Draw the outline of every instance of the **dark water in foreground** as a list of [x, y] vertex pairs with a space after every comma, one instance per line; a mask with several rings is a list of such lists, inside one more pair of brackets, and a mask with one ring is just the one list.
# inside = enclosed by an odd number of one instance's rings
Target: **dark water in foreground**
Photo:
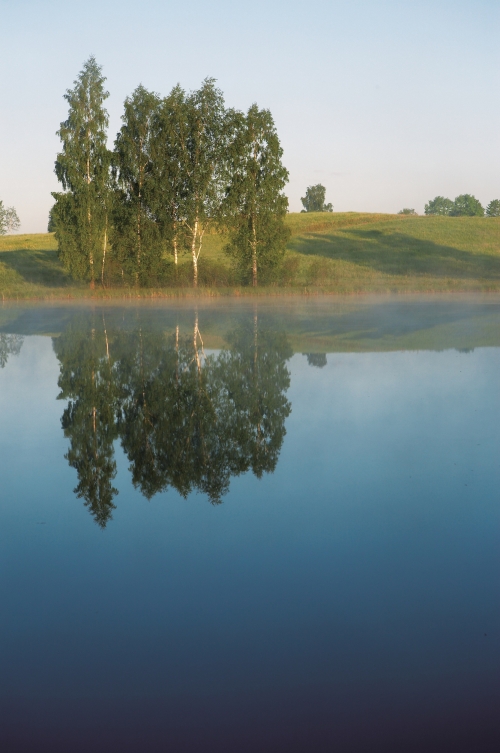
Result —
[[0, 751], [60, 752], [115, 751], [319, 752], [428, 751], [487, 753], [500, 750], [500, 300], [487, 298], [334, 303], [229, 304], [90, 308], [86, 307], [3, 308], [0, 316]]

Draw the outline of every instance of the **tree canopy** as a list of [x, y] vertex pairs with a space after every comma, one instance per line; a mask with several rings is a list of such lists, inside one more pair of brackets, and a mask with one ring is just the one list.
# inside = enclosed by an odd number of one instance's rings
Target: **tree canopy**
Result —
[[486, 209], [486, 215], [490, 217], [500, 217], [500, 200], [496, 200], [492, 200], [488, 205]]
[[448, 216], [452, 214], [453, 208], [453, 202], [449, 199], [442, 196], [436, 196], [434, 199], [429, 201], [425, 206], [424, 211], [426, 215], [444, 215]]
[[288, 172], [281, 163], [282, 150], [270, 110], [260, 110], [255, 103], [250, 107], [246, 116], [236, 113], [233, 120], [233, 137], [229, 157], [231, 168], [228, 172], [229, 184], [227, 189], [224, 207], [226, 211], [225, 217], [230, 239], [225, 249], [239, 271], [242, 281], [251, 281], [253, 286], [257, 285], [259, 271], [265, 274], [277, 266], [283, 257], [289, 234], [284, 222], [289, 202], [282, 192], [288, 178]]
[[68, 89], [64, 96], [69, 106], [68, 119], [61, 124], [58, 134], [62, 143], [62, 151], [57, 156], [54, 170], [66, 193], [52, 193], [56, 202], [52, 211], [60, 256], [66, 267], [75, 278], [89, 281], [93, 288], [100, 269], [102, 278], [106, 255], [109, 218], [111, 154], [107, 148], [107, 137], [108, 115], [103, 103], [109, 95], [104, 88], [105, 77], [95, 59], [92, 55], [86, 62], [74, 83], [74, 89]]
[[456, 197], [453, 206], [451, 214], [453, 216], [484, 216], [484, 209], [480, 202], [473, 196], [469, 194], [464, 194]]

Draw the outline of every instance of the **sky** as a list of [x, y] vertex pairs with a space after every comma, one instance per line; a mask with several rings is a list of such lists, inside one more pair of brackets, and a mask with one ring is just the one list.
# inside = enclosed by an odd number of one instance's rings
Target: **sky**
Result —
[[87, 0], [84, 4], [58, 0], [0, 0], [0, 93], [0, 201], [15, 207], [21, 221], [20, 233], [45, 232], [53, 192], [59, 189], [53, 169], [60, 142], [55, 134], [68, 112], [63, 96], [90, 55], [95, 55], [107, 79], [110, 147], [119, 129], [124, 99], [140, 84], [165, 96], [176, 83], [192, 91], [208, 76], [215, 77], [228, 106], [246, 110], [252, 103], [271, 110], [284, 151], [283, 161], [291, 176], [286, 189], [291, 211], [299, 211], [307, 186], [322, 183], [326, 188], [326, 201], [334, 204], [334, 211], [396, 212], [407, 206], [423, 214], [425, 203], [439, 194], [452, 199], [465, 192], [475, 195], [484, 205], [500, 197], [500, 3], [496, 0], [317, 0], [311, 5], [299, 1], [255, 0], [251, 3], [225, 0], [185, 0], [181, 4], [160, 0]]

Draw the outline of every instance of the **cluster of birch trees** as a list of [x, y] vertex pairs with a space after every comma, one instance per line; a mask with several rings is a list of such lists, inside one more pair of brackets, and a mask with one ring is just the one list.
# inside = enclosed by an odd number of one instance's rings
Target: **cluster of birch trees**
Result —
[[282, 164], [282, 150], [271, 113], [253, 104], [246, 114], [226, 107], [222, 93], [208, 77], [197, 91], [187, 92], [177, 85], [165, 98], [140, 86], [125, 100], [122, 126], [114, 142], [114, 150], [108, 148], [105, 78], [100, 67], [91, 56], [65, 96], [69, 106], [68, 118], [57, 131], [63, 145], [54, 169], [64, 191], [52, 194], [55, 200], [49, 224], [56, 233], [61, 259], [74, 278], [88, 280], [91, 286], [115, 278], [129, 284], [148, 286], [162, 281], [167, 266], [177, 268], [181, 254], [191, 255], [193, 285], [198, 285], [198, 266], [206, 233], [223, 232], [227, 240], [225, 249], [238, 272], [239, 280], [256, 285], [261, 275], [276, 267], [283, 257], [288, 234], [284, 221], [289, 202], [283, 192], [289, 174]]

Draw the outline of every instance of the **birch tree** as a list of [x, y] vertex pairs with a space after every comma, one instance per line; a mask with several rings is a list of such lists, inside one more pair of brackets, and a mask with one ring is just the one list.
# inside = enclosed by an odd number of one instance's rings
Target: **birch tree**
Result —
[[284, 223], [289, 199], [282, 193], [288, 179], [288, 172], [281, 162], [283, 153], [270, 110], [260, 110], [255, 103], [250, 108], [246, 116], [239, 115], [235, 138], [230, 149], [231, 179], [226, 198], [225, 210], [230, 236], [230, 240], [225, 249], [239, 271], [243, 281], [251, 281], [253, 286], [257, 286], [259, 271], [267, 273], [279, 264], [283, 257], [289, 233]]
[[185, 245], [186, 226], [184, 225], [187, 193], [187, 173], [189, 166], [185, 160], [187, 156], [189, 119], [187, 113], [186, 93], [178, 84], [161, 102], [156, 111], [152, 127], [151, 147], [152, 163], [152, 181], [154, 185], [151, 202], [151, 209], [156, 221], [164, 247], [169, 248], [175, 265], [177, 267], [180, 251]]
[[122, 127], [115, 141], [114, 172], [119, 192], [115, 216], [114, 247], [122, 265], [135, 279], [136, 284], [146, 284], [157, 274], [161, 257], [158, 228], [151, 211], [151, 204], [154, 200], [154, 172], [151, 151], [152, 122], [159, 104], [159, 96], [148, 91], [141, 85], [125, 101]]
[[86, 62], [74, 83], [74, 89], [68, 89], [64, 96], [69, 105], [68, 119], [62, 122], [58, 134], [62, 143], [62, 151], [56, 156], [55, 171], [65, 193], [52, 193], [56, 201], [53, 211], [60, 256], [65, 266], [75, 278], [89, 280], [93, 289], [98, 274], [103, 278], [108, 239], [108, 221], [110, 194], [110, 153], [106, 145], [106, 129], [108, 125], [108, 115], [103, 103], [109, 95], [104, 88], [105, 77], [95, 59], [92, 55]]
[[185, 193], [181, 198], [180, 211], [188, 237], [193, 266], [193, 283], [196, 288], [198, 282], [198, 262], [201, 252], [204, 235], [211, 224], [216, 224], [220, 217], [224, 199], [226, 184], [227, 134], [227, 122], [222, 92], [215, 87], [215, 80], [207, 77], [199, 90], [192, 92], [186, 99], [186, 125], [185, 140], [181, 142], [182, 169], [184, 176]]

